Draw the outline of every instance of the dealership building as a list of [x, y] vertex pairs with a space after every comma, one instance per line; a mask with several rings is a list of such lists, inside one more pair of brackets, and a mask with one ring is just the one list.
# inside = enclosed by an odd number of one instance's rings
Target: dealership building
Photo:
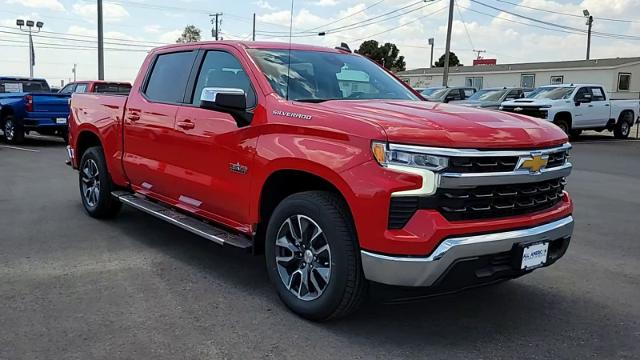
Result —
[[[612, 98], [636, 99], [640, 98], [640, 57], [630, 57], [628, 58], [615, 58], [569, 61], [506, 64], [463, 66], [451, 67], [448, 82], [448, 86], [466, 86], [475, 87], [479, 89], [493, 87], [516, 87], [533, 88], [544, 85], [568, 83], [591, 83], [602, 84], [611, 94]], [[442, 85], [443, 75], [443, 68], [419, 68], [396, 73], [397, 76], [415, 88], [422, 88]]]

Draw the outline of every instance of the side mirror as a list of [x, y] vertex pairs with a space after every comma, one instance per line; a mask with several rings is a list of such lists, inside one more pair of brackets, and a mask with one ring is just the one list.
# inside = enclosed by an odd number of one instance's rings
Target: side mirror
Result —
[[207, 87], [202, 90], [200, 101], [200, 108], [217, 111], [230, 114], [234, 119], [239, 127], [249, 126], [253, 115], [247, 111], [245, 90], [234, 88], [223, 88]]
[[444, 99], [445, 104], [446, 103], [450, 102], [450, 101], [455, 99], [455, 96], [451, 95], [447, 95]]

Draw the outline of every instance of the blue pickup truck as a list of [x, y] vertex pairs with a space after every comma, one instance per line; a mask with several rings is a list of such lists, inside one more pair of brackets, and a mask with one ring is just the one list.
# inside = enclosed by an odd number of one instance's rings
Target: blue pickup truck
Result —
[[70, 94], [52, 93], [48, 84], [45, 79], [38, 79], [14, 77], [0, 77], [0, 128], [3, 132], [4, 141], [17, 145], [23, 141], [25, 135], [32, 131], [45, 135], [61, 136], [66, 142], [68, 134], [67, 121], [69, 113], [69, 103]]

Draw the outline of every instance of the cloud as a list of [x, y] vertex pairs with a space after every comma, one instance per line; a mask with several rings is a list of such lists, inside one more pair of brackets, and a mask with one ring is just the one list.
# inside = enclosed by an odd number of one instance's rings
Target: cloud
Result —
[[168, 44], [175, 43], [177, 39], [182, 35], [183, 30], [177, 29], [175, 30], [169, 31], [164, 33], [159, 37], [159, 41], [161, 42], [168, 43]]
[[42, 9], [57, 11], [64, 11], [65, 9], [63, 5], [57, 0], [6, 0], [6, 4], [13, 5], [13, 4], [31, 8]]
[[152, 25], [148, 25], [144, 27], [144, 31], [147, 33], [159, 33], [161, 28], [161, 26], [156, 24]]
[[259, 0], [252, 3], [254, 4], [258, 7], [262, 9], [269, 10], [274, 10], [275, 8], [275, 7], [271, 5], [268, 1], [264, 0]]
[[326, 7], [330, 6], [334, 6], [338, 4], [338, 1], [336, 0], [319, 0], [315, 2], [314, 5], [319, 6]]
[[[103, 3], [103, 17], [105, 22], [118, 22], [130, 16], [127, 10], [122, 6], [118, 4], [112, 3]], [[82, 17], [86, 20], [92, 22], [96, 22], [97, 14], [96, 4], [79, 2], [72, 5], [72, 9], [74, 13]]]

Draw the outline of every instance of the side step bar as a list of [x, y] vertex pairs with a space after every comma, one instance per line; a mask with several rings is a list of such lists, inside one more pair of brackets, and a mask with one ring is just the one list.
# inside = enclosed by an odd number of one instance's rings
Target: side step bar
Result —
[[229, 245], [244, 249], [250, 249], [253, 245], [251, 240], [245, 236], [233, 233], [191, 216], [179, 212], [159, 203], [148, 200], [143, 196], [134, 194], [126, 191], [115, 191], [110, 194], [123, 203], [133, 207], [186, 230], [212, 241], [222, 245]]

